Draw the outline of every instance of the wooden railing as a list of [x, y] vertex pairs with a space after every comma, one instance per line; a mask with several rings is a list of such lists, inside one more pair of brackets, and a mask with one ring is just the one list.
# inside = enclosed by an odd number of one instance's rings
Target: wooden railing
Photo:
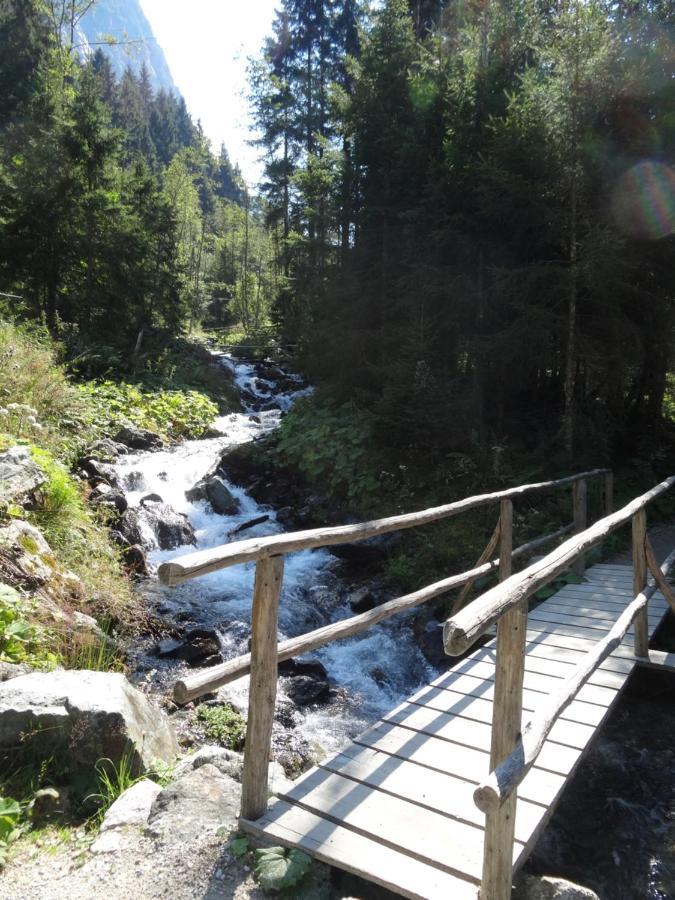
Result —
[[[444, 628], [444, 644], [448, 655], [462, 655], [489, 628], [497, 622], [497, 640], [491, 752], [489, 778], [473, 793], [476, 804], [486, 815], [486, 823], [481, 896], [490, 900], [505, 900], [511, 896], [512, 862], [517, 795], [516, 789], [534, 763], [554, 723], [598, 666], [620, 643], [634, 622], [635, 656], [648, 660], [648, 631], [647, 602], [658, 586], [675, 612], [675, 596], [665, 577], [675, 560], [675, 551], [659, 566], [647, 536], [646, 506], [675, 485], [675, 477], [671, 477], [619, 510], [584, 529], [520, 573], [512, 575], [507, 560], [510, 538], [503, 532], [500, 569], [501, 583], [474, 600], [470, 605], [446, 621]], [[522, 700], [525, 660], [528, 600], [537, 591], [552, 581], [557, 574], [579, 564], [585, 553], [628, 522], [632, 522], [633, 600], [604, 638], [593, 648], [554, 694], [550, 695], [522, 730]], [[652, 573], [656, 584], [647, 585], [647, 571]], [[575, 484], [575, 497], [583, 493]]]
[[[174, 698], [182, 704], [249, 673], [250, 681], [248, 716], [242, 784], [242, 818], [254, 820], [265, 814], [268, 800], [268, 771], [277, 683], [278, 662], [358, 633], [396, 614], [412, 608], [459, 587], [470, 585], [480, 576], [497, 569], [502, 579], [510, 574], [513, 559], [530, 553], [546, 543], [585, 528], [587, 516], [587, 480], [602, 478], [605, 511], [611, 510], [613, 487], [612, 472], [606, 469], [597, 469], [556, 480], [520, 486], [496, 492], [479, 495], [427, 510], [356, 524], [254, 538], [184, 555], [160, 566], [159, 577], [164, 584], [173, 586], [232, 565], [256, 561], [256, 571], [252, 605], [251, 652], [180, 680], [174, 685]], [[287, 553], [360, 541], [380, 535], [428, 524], [493, 504], [500, 505], [499, 521], [490, 543], [473, 569], [447, 578], [381, 605], [372, 610], [279, 643], [277, 636], [278, 606], [282, 588], [284, 557]], [[517, 548], [512, 548], [512, 501], [534, 493], [572, 485], [573, 491], [573, 522], [555, 532], [533, 540]], [[512, 741], [504, 744], [503, 758], [514, 747]], [[490, 559], [499, 544], [499, 559]]]

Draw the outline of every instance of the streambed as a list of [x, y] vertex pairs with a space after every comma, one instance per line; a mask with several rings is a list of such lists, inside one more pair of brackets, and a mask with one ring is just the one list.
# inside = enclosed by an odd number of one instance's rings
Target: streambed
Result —
[[[244, 412], [222, 416], [213, 425], [214, 438], [190, 441], [165, 451], [136, 453], [121, 457], [114, 468], [131, 508], [138, 507], [144, 495], [157, 494], [177, 512], [185, 514], [195, 530], [196, 544], [162, 551], [150, 527], [143, 528], [144, 543], [153, 567], [181, 553], [213, 547], [239, 537], [230, 535], [237, 527], [261, 516], [269, 519], [241, 534], [242, 539], [285, 531], [278, 522], [275, 509], [258, 504], [247, 492], [224, 477], [227, 487], [240, 505], [235, 515], [217, 515], [207, 501], [190, 502], [185, 495], [229, 449], [263, 436], [278, 427], [282, 415], [296, 400], [312, 392], [299, 377], [272, 365], [237, 360], [226, 354], [217, 354], [218, 362], [228, 370], [241, 391]], [[322, 752], [335, 751], [435, 674], [413, 640], [409, 613], [382, 624], [356, 637], [323, 647], [311, 656], [326, 668], [331, 693], [325, 702], [300, 706], [288, 702], [284, 679], [280, 680], [279, 705], [284, 731]], [[252, 591], [255, 567], [253, 563], [227, 568], [173, 589], [164, 588], [152, 577], [139, 585], [158, 617], [179, 628], [204, 626], [216, 630], [223, 660], [248, 651]], [[279, 615], [280, 639], [288, 638], [353, 615], [348, 598], [353, 587], [336, 573], [337, 559], [326, 549], [294, 553], [287, 557]], [[165, 689], [186, 669], [185, 664], [156, 657], [153, 641], [143, 643], [133, 650], [137, 666], [134, 678]], [[220, 694], [245, 710], [248, 680], [244, 678], [225, 687]]]

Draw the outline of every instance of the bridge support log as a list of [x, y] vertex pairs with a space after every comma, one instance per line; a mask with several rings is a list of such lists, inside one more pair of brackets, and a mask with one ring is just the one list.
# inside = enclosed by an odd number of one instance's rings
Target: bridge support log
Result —
[[[636, 596], [643, 591], [647, 583], [647, 561], [646, 550], [647, 532], [646, 511], [643, 507], [635, 513], [632, 519], [632, 554], [633, 576], [633, 595]], [[648, 614], [647, 604], [637, 615], [634, 622], [634, 636], [635, 656], [648, 659], [649, 639]]]
[[278, 669], [277, 654], [278, 632], [278, 608], [283, 576], [284, 560], [282, 556], [259, 559], [257, 563], [252, 610], [251, 668], [247, 726], [242, 784], [242, 796], [241, 817], [247, 820], [257, 820], [266, 812], [268, 805], [268, 777], [272, 730], [277, 688]]
[[[524, 600], [503, 615], [498, 624], [490, 765], [492, 771], [511, 754], [520, 736], [522, 713], [522, 700], [527, 622], [527, 600]], [[499, 807], [488, 812], [486, 816], [482, 880], [480, 893], [482, 900], [507, 900], [511, 897], [512, 879], [512, 864], [517, 797], [515, 793]], [[500, 580], [505, 581], [512, 573], [512, 503], [509, 499], [501, 501], [500, 528]]]

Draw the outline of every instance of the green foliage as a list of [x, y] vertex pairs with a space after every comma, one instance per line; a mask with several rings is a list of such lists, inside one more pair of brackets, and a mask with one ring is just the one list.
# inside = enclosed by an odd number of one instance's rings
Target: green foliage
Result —
[[97, 761], [95, 769], [98, 786], [98, 790], [85, 798], [85, 802], [93, 803], [96, 807], [95, 822], [100, 823], [110, 807], [124, 792], [147, 776], [135, 774], [133, 764], [134, 754], [132, 750], [124, 751], [118, 765], [108, 758], [104, 758]]
[[351, 404], [336, 406], [321, 404], [311, 397], [298, 402], [284, 419], [276, 452], [281, 462], [300, 472], [309, 483], [337, 499], [348, 499], [356, 508], [366, 509], [381, 487], [373, 451], [371, 424], [368, 415]]
[[88, 403], [91, 424], [95, 429], [114, 433], [121, 426], [129, 423], [158, 432], [172, 439], [201, 437], [218, 415], [218, 407], [205, 395], [196, 391], [162, 390], [150, 392], [132, 384], [106, 381], [87, 383], [78, 387]]
[[25, 663], [40, 666], [57, 664], [58, 658], [50, 648], [53, 644], [53, 639], [48, 631], [33, 621], [37, 603], [24, 597], [8, 585], [0, 584], [0, 661], [14, 663]]
[[229, 704], [214, 706], [200, 706], [197, 712], [197, 720], [203, 726], [206, 737], [229, 749], [240, 749], [243, 744], [246, 728], [246, 720]]
[[22, 815], [22, 810], [21, 806], [17, 801], [7, 797], [0, 796], [0, 869], [4, 866], [6, 862], [8, 848], [11, 843], [17, 839], [21, 832], [19, 825]]
[[259, 882], [264, 889], [274, 892], [282, 891], [297, 885], [311, 868], [312, 860], [310, 856], [296, 849], [287, 849], [280, 847], [274, 847], [257, 850], [255, 856], [255, 873]]
[[568, 584], [579, 584], [584, 583], [585, 579], [572, 572], [567, 572], [557, 577], [551, 582], [536, 592], [534, 596], [536, 600], [541, 601], [548, 599], [559, 591]]
[[247, 835], [241, 834], [235, 834], [228, 844], [228, 852], [234, 857], [238, 859], [246, 855], [250, 849], [250, 841]]

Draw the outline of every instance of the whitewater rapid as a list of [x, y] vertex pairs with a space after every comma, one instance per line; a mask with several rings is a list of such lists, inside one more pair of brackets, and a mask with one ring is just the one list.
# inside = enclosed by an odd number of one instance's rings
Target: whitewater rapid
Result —
[[[165, 451], [127, 455], [115, 465], [130, 506], [137, 506], [144, 495], [154, 492], [177, 511], [187, 515], [195, 531], [197, 545], [161, 551], [149, 527], [144, 537], [152, 566], [191, 550], [211, 548], [229, 542], [232, 529], [261, 515], [269, 515], [269, 520], [244, 532], [242, 539], [282, 532], [273, 508], [259, 505], [244, 490], [225, 479], [230, 492], [239, 500], [240, 510], [234, 515], [217, 515], [206, 501], [189, 502], [184, 493], [209, 471], [226, 449], [254, 440], [278, 427], [282, 416], [296, 400], [311, 393], [299, 377], [283, 372], [283, 385], [298, 385], [291, 390], [280, 390], [274, 380], [258, 376], [255, 365], [218, 354], [219, 361], [231, 373], [243, 396], [257, 398], [256, 406], [218, 418], [212, 428], [217, 437], [191, 441]], [[333, 752], [431, 678], [432, 670], [419, 650], [404, 616], [375, 627], [357, 637], [326, 646], [310, 656], [324, 664], [333, 690], [328, 704], [301, 708], [296, 729], [304, 740], [326, 752]], [[249, 650], [251, 601], [255, 566], [251, 563], [227, 568], [173, 589], [152, 585], [153, 598], [160, 597], [159, 609], [167, 619], [215, 628], [219, 635], [222, 655], [226, 660]], [[286, 558], [279, 617], [280, 640], [353, 615], [347, 599], [348, 588], [333, 571], [336, 560], [327, 550], [293, 553]], [[244, 709], [247, 702], [248, 678], [243, 678], [221, 690], [220, 694]], [[164, 663], [163, 675], [167, 683], [183, 671], [178, 663]], [[284, 700], [283, 679], [280, 683], [280, 702]]]

